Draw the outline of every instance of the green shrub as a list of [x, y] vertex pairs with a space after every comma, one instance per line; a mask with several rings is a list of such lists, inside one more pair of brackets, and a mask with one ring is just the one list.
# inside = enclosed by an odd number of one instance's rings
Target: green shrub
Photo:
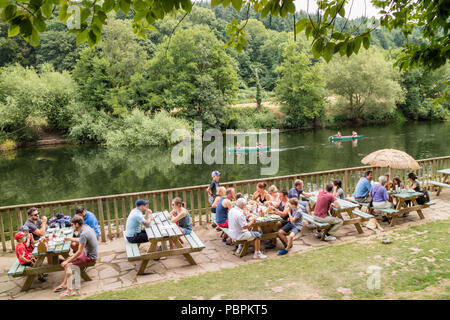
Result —
[[16, 142], [10, 139], [6, 139], [2, 141], [0, 141], [0, 152], [11, 151], [9, 150], [14, 150], [17, 146]]
[[273, 112], [266, 108], [262, 108], [260, 112], [256, 112], [256, 108], [250, 107], [229, 107], [229, 116], [227, 120], [228, 128], [245, 130], [252, 129], [263, 129], [278, 128], [280, 125], [275, 116]]
[[91, 142], [104, 143], [106, 140], [106, 133], [108, 129], [115, 125], [115, 121], [103, 111], [92, 110], [88, 111], [86, 107], [78, 103], [75, 103], [69, 106], [68, 110], [72, 111], [71, 127], [69, 133], [69, 139], [75, 143], [84, 143]]
[[156, 114], [152, 117], [146, 115], [142, 110], [135, 109], [126, 114], [119, 126], [116, 130], [111, 130], [106, 133], [106, 145], [109, 147], [120, 147], [124, 146], [137, 147], [146, 146], [167, 145], [178, 142], [171, 139], [172, 132], [176, 129], [183, 129], [190, 130], [189, 123], [185, 120], [176, 118], [172, 116], [166, 111], [162, 111]]

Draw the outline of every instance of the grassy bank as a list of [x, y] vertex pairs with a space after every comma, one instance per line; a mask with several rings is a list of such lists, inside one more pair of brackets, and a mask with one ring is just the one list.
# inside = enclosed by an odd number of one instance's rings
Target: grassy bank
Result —
[[[432, 222], [404, 230], [397, 231], [392, 234], [394, 241], [391, 245], [382, 245], [379, 239], [363, 239], [357, 242], [326, 247], [302, 254], [296, 254], [222, 270], [218, 272], [211, 272], [178, 280], [138, 286], [128, 289], [106, 292], [88, 297], [86, 299], [166, 299], [170, 297], [178, 299], [195, 299], [199, 297], [206, 299], [216, 298], [227, 299], [340, 299], [344, 298], [359, 299], [450, 299], [450, 220], [436, 222]], [[369, 289], [367, 283], [369, 276], [368, 269], [372, 265], [380, 268], [380, 288]]]

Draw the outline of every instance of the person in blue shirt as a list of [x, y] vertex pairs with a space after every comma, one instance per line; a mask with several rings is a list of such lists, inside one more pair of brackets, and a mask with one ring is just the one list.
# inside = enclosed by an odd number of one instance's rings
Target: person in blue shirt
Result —
[[367, 198], [369, 194], [371, 187], [371, 182], [373, 174], [372, 171], [368, 170], [370, 171], [366, 171], [364, 177], [361, 177], [358, 182], [354, 191], [353, 196], [358, 203], [367, 202]]
[[[289, 199], [294, 198], [298, 200], [299, 200], [302, 195], [305, 197], [311, 197], [312, 195], [308, 193], [304, 192], [303, 188], [304, 184], [302, 180], [298, 179], [294, 181], [294, 186], [290, 189], [288, 193], [288, 197]], [[308, 201], [298, 201], [299, 209], [306, 213], [311, 214], [311, 210]]]
[[[80, 206], [76, 206], [75, 209], [75, 215], [80, 215], [83, 219], [83, 223], [87, 225], [93, 229], [94, 230], [98, 241], [100, 234], [99, 227], [97, 218], [96, 218], [95, 214], [85, 209], [84, 207]], [[74, 253], [78, 251], [79, 242], [76, 241], [72, 241], [71, 246], [72, 249]], [[74, 234], [73, 238], [78, 238], [80, 234]]]
[[142, 224], [146, 227], [149, 227], [151, 222], [151, 216], [152, 212], [147, 206], [149, 202], [139, 198], [136, 202], [136, 207], [132, 210], [128, 216], [126, 223], [125, 235], [127, 239], [130, 243], [141, 243], [148, 242], [148, 237], [145, 229], [140, 228]]
[[79, 206], [75, 207], [75, 213], [76, 215], [80, 215], [83, 219], [85, 224], [91, 227], [95, 232], [97, 236], [97, 240], [99, 239], [100, 233], [99, 228], [98, 221], [94, 213], [91, 212], [87, 210], [83, 207], [82, 206]]

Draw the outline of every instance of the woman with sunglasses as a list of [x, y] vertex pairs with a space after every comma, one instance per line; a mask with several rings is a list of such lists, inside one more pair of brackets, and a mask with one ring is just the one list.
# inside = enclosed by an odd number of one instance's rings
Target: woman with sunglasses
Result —
[[172, 205], [172, 210], [169, 214], [169, 218], [170, 218], [172, 222], [176, 223], [180, 229], [185, 235], [189, 235], [192, 231], [192, 220], [190, 215], [187, 209], [184, 207], [185, 205], [181, 198], [177, 197], [172, 200], [171, 207]]

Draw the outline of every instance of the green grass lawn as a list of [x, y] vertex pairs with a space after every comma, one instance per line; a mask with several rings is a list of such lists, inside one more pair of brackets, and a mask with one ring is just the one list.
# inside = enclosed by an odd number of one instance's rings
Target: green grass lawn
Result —
[[[357, 242], [325, 247], [312, 251], [249, 264], [181, 279], [177, 281], [169, 281], [148, 285], [143, 285], [121, 290], [105, 292], [90, 297], [86, 299], [168, 299], [169, 297], [179, 299], [209, 299], [213, 297], [224, 299], [339, 299], [343, 298], [362, 299], [450, 299], [450, 220], [433, 222], [394, 232], [391, 236], [395, 241], [388, 245], [381, 244], [380, 239], [362, 239]], [[370, 266], [380, 267], [380, 289], [368, 288], [367, 281], [370, 275], [367, 271]]]

